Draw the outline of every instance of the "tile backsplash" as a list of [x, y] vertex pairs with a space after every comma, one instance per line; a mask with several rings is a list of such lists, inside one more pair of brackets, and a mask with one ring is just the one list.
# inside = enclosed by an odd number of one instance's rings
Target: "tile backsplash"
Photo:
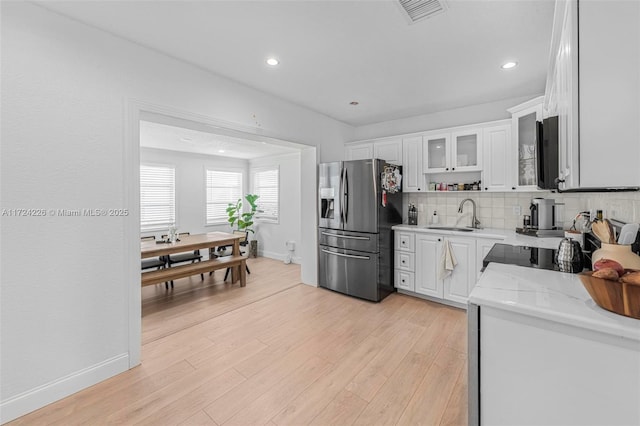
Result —
[[530, 200], [537, 197], [551, 198], [564, 205], [558, 207], [558, 214], [564, 228], [570, 228], [578, 212], [602, 209], [604, 217], [617, 219], [626, 222], [640, 223], [640, 192], [580, 193], [561, 194], [546, 192], [512, 192], [504, 193], [465, 191], [417, 193], [404, 193], [403, 198], [403, 222], [407, 224], [408, 208], [409, 203], [416, 205], [418, 212], [418, 225], [423, 226], [431, 225], [433, 213], [437, 211], [440, 225], [453, 226], [470, 226], [472, 206], [469, 202], [465, 203], [463, 213], [458, 214], [458, 208], [462, 200], [469, 198], [475, 201], [477, 208], [477, 215], [482, 227], [491, 228], [513, 229], [522, 226], [523, 216], [529, 213]]

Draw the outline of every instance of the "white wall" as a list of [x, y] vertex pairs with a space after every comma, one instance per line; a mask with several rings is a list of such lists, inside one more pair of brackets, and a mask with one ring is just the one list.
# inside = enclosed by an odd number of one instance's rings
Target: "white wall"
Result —
[[417, 132], [497, 120], [511, 118], [507, 109], [534, 98], [541, 94], [533, 94], [529, 96], [525, 96], [488, 103], [470, 106], [422, 115], [357, 127], [352, 141], [356, 141], [389, 136], [393, 136]]
[[[320, 161], [341, 159], [344, 141], [352, 139], [352, 128], [339, 122], [55, 14], [28, 2], [2, 2], [1, 51], [2, 72], [1, 173], [2, 209], [130, 208], [138, 212], [127, 193], [135, 191], [125, 179], [126, 163], [131, 147], [125, 147], [127, 107], [133, 99], [255, 128], [255, 116], [262, 126], [255, 133], [318, 147]], [[130, 363], [135, 364], [136, 350], [129, 345], [129, 307], [131, 287], [138, 285], [126, 268], [134, 263], [124, 254], [132, 247], [131, 220], [121, 217], [62, 217], [49, 215], [37, 217], [1, 217], [2, 281], [0, 308], [1, 348], [0, 421], [6, 421], [72, 393], [128, 368]]]
[[[205, 225], [206, 203], [206, 194], [205, 169], [237, 171], [243, 173], [243, 193], [247, 193], [249, 188], [248, 161], [246, 160], [207, 155], [148, 148], [142, 147], [140, 151], [140, 163], [169, 165], [175, 167], [176, 217], [178, 232], [189, 232], [193, 234], [216, 231], [229, 232], [233, 229], [226, 224], [216, 225]], [[162, 234], [167, 234], [168, 230], [153, 232], [147, 232], [142, 235], [155, 235], [158, 239]]]
[[259, 255], [283, 261], [288, 252], [285, 245], [286, 241], [294, 241], [298, 247], [294, 253], [294, 263], [300, 263], [299, 249], [301, 230], [301, 172], [300, 165], [301, 157], [299, 152], [291, 154], [262, 158], [249, 161], [249, 169], [271, 167], [277, 167], [279, 171], [280, 190], [279, 195], [279, 223], [272, 223], [264, 221], [257, 222], [257, 228], [256, 237], [259, 241]]

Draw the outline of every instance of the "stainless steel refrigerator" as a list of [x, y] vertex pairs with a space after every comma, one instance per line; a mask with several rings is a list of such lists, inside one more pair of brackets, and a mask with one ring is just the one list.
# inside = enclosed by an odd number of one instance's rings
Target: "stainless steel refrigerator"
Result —
[[401, 168], [377, 159], [324, 163], [319, 165], [319, 236], [319, 286], [364, 299], [378, 302], [394, 291], [393, 280], [393, 233], [391, 227], [402, 222]]

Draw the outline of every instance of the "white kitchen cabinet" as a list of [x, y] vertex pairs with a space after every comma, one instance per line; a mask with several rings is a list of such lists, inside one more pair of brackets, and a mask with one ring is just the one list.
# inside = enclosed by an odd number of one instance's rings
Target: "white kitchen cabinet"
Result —
[[382, 159], [392, 164], [401, 165], [403, 164], [402, 147], [402, 140], [401, 138], [393, 140], [385, 141], [377, 141], [373, 143], [373, 158]]
[[351, 160], [374, 159], [372, 158], [382, 159], [392, 164], [402, 165], [402, 139], [398, 138], [399, 139], [388, 140], [384, 140], [372, 142], [349, 144], [345, 146], [345, 160]]
[[481, 171], [482, 150], [481, 152], [482, 128], [470, 128], [450, 132], [429, 134], [423, 137], [423, 169], [424, 173], [438, 173], [470, 171]]
[[417, 257], [415, 280], [415, 292], [419, 294], [441, 299], [443, 296], [443, 282], [437, 278], [438, 269], [437, 258], [438, 260], [442, 242], [442, 236], [430, 234], [416, 234], [416, 259]]
[[355, 160], [370, 159], [374, 158], [373, 154], [374, 152], [373, 143], [366, 143], [360, 144], [349, 145], [345, 147], [345, 156], [346, 160]]
[[395, 287], [402, 290], [413, 292], [415, 291], [414, 277], [414, 273], [402, 270], [396, 269], [395, 272], [395, 277], [394, 281], [395, 283]]
[[551, 54], [545, 93], [545, 106], [548, 115], [557, 115], [559, 131], [559, 176], [562, 189], [585, 187], [635, 186], [640, 185], [640, 143], [640, 128], [637, 124], [640, 113], [640, 106], [637, 95], [640, 91], [640, 61], [637, 53], [640, 49], [640, 27], [637, 22], [640, 11], [640, 1], [587, 1], [567, 0], [557, 2], [554, 17]]
[[[457, 261], [457, 265], [448, 277], [443, 280], [443, 293], [442, 297], [447, 300], [463, 304], [467, 303], [468, 296], [475, 285], [477, 276], [475, 271], [476, 261], [476, 242], [474, 239], [461, 237], [445, 237], [450, 242], [453, 253]], [[440, 255], [442, 252], [443, 242], [440, 243]], [[440, 259], [438, 255], [436, 264], [439, 265]]]
[[414, 278], [415, 274], [415, 234], [410, 232], [394, 231], [394, 284], [396, 288], [407, 291], [414, 292], [415, 290]]
[[537, 138], [537, 122], [542, 120], [543, 101], [543, 97], [541, 96], [507, 110], [512, 114], [511, 138], [512, 137], [510, 158], [512, 190], [533, 191], [537, 190], [536, 152], [537, 152], [536, 142]]
[[483, 174], [482, 183], [484, 191], [498, 191], [503, 192], [515, 189], [515, 183], [512, 176], [512, 162], [508, 160], [511, 158], [511, 124], [507, 124], [490, 127], [484, 129], [483, 138]]
[[416, 136], [402, 139], [403, 171], [403, 179], [402, 188], [403, 192], [421, 192], [426, 190], [424, 183], [423, 166], [422, 162], [423, 158], [423, 136]]
[[[409, 251], [411, 244], [406, 237], [406, 233], [396, 233], [395, 266], [395, 285], [398, 289], [408, 291], [437, 300], [449, 301], [458, 306], [466, 304], [467, 298], [476, 281], [476, 244], [475, 239], [455, 236], [446, 236], [434, 234], [416, 233], [413, 240], [415, 251]], [[445, 237], [450, 241], [454, 255], [458, 263], [451, 274], [443, 280], [438, 278], [439, 266]], [[403, 239], [405, 241], [404, 248], [401, 247]]]
[[476, 241], [476, 264], [475, 268], [476, 276], [476, 280], [479, 279], [482, 274], [483, 262], [484, 259], [494, 245], [494, 244], [503, 242], [503, 240], [493, 239], [478, 238]]

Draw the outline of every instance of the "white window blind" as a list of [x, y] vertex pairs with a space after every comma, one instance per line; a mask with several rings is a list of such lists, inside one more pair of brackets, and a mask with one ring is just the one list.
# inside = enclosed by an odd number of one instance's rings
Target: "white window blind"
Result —
[[206, 170], [206, 224], [213, 224], [227, 222], [228, 216], [226, 209], [229, 203], [236, 203], [239, 198], [242, 198], [242, 172]]
[[141, 230], [145, 231], [161, 229], [165, 229], [175, 224], [175, 169], [170, 166], [162, 166], [140, 165], [140, 186]]
[[258, 211], [255, 217], [259, 219], [267, 220], [278, 221], [279, 217], [279, 170], [277, 169], [271, 169], [257, 170], [253, 171], [253, 192], [259, 196], [257, 200]]

